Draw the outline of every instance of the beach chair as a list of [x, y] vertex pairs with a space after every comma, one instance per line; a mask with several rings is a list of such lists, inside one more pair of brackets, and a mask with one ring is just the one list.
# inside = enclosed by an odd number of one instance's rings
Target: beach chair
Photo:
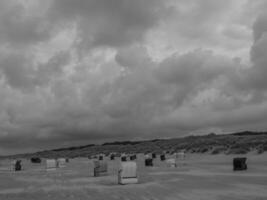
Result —
[[10, 169], [11, 171], [15, 171], [15, 168], [16, 160], [12, 160], [10, 163]]
[[130, 161], [126, 162], [122, 162], [118, 173], [118, 183], [121, 184], [134, 184], [138, 183], [137, 171], [137, 167], [136, 162]]
[[41, 158], [37, 157], [32, 157], [31, 160], [32, 163], [41, 163]]
[[115, 155], [113, 154], [110, 155], [110, 160], [114, 160], [115, 159]]
[[177, 155], [175, 157], [179, 163], [179, 164], [184, 165], [186, 164], [185, 157], [186, 159], [186, 155], [184, 151], [181, 151], [175, 154]]
[[127, 157], [126, 156], [122, 156], [121, 159], [121, 161], [125, 162], [126, 160], [127, 162]]
[[56, 159], [47, 159], [46, 162], [46, 170], [48, 171], [52, 170], [56, 170], [57, 166], [58, 168], [58, 163]]
[[180, 160], [185, 160], [185, 152], [181, 151], [183, 152], [180, 152], [176, 153], [176, 158], [178, 158]]
[[103, 175], [107, 175], [108, 169], [108, 167], [107, 162], [103, 161], [94, 161], [94, 176], [97, 177]]
[[57, 160], [57, 164], [59, 168], [62, 168], [66, 166], [66, 159], [64, 158], [58, 158]]
[[145, 161], [145, 166], [153, 166], [153, 159], [151, 158], [146, 158]]
[[177, 167], [176, 160], [175, 158], [169, 158], [171, 159], [167, 159], [166, 162], [169, 167]]
[[14, 160], [12, 161], [11, 162], [11, 171], [21, 171], [22, 169], [22, 167], [21, 160]]
[[137, 156], [135, 155], [131, 155], [130, 158], [131, 162], [132, 161], [137, 159]]
[[236, 157], [238, 158], [234, 158], [233, 161], [233, 169], [234, 171], [241, 170], [247, 170], [247, 166], [246, 162], [247, 158], [245, 157]]

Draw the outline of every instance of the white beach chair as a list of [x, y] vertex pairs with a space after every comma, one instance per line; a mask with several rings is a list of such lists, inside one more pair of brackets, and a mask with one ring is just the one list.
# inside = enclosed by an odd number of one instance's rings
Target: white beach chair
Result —
[[64, 158], [58, 158], [57, 160], [58, 164], [57, 162], [59, 168], [62, 168], [66, 166], [66, 159]]
[[137, 167], [136, 162], [130, 161], [126, 162], [122, 162], [118, 173], [118, 183], [121, 184], [134, 184], [138, 183], [137, 171]]
[[185, 157], [186, 159], [186, 155], [184, 151], [179, 152], [177, 153], [177, 157], [176, 157], [181, 165], [185, 165], [186, 164]]
[[57, 166], [58, 168], [57, 160], [55, 159], [47, 159], [46, 162], [46, 170], [48, 171], [52, 170], [56, 170]]
[[177, 167], [176, 159], [174, 158], [169, 158], [171, 159], [167, 159], [166, 162], [169, 167]]

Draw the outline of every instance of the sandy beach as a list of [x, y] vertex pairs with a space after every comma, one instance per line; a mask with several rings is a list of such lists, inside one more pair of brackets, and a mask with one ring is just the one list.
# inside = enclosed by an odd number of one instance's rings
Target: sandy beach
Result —
[[251, 153], [245, 156], [248, 158], [248, 171], [233, 171], [232, 166], [232, 159], [239, 155], [219, 155], [193, 154], [187, 155], [186, 160], [184, 164], [180, 163], [177, 168], [168, 168], [165, 162], [161, 162], [158, 157], [154, 162], [154, 167], [145, 167], [143, 155], [139, 155], [137, 160], [138, 168], [139, 183], [131, 185], [118, 185], [117, 180], [117, 171], [120, 161], [118, 157], [115, 161], [108, 161], [109, 167], [109, 171], [107, 176], [97, 177], [93, 177], [93, 161], [86, 158], [79, 158], [71, 159], [65, 168], [60, 168], [55, 171], [46, 172], [44, 162], [41, 164], [33, 164], [28, 160], [23, 160], [23, 170], [19, 172], [14, 172], [7, 170], [9, 160], [1, 161], [0, 174], [0, 200], [27, 200], [64, 199], [66, 200], [77, 199], [142, 199], [146, 200], [167, 199], [190, 200], [195, 199], [202, 200], [221, 200], [225, 199], [232, 200], [265, 200], [267, 197], [267, 153], [259, 155]]

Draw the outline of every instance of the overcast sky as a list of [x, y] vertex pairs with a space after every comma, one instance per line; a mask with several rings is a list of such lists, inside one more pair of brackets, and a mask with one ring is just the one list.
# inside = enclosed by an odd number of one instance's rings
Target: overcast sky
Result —
[[119, 140], [177, 137], [189, 134], [200, 134], [213, 132], [220, 133], [247, 130], [267, 130], [267, 0], [109, 0], [0, 0], [0, 154], [5, 154], [32, 151], [81, 144]]

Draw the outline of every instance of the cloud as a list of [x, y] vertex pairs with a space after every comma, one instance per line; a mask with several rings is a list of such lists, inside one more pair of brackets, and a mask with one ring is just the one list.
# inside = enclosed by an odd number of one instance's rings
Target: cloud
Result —
[[244, 90], [250, 90], [250, 92], [265, 92], [266, 88], [266, 82], [265, 78], [267, 74], [267, 70], [266, 66], [267, 62], [266, 56], [267, 56], [266, 52], [267, 48], [267, 15], [263, 14], [260, 14], [256, 20], [253, 26], [253, 30], [254, 40], [250, 50], [250, 54], [251, 66], [241, 72], [241, 76], [237, 77], [236, 78], [235, 82], [237, 83], [238, 87], [242, 88]]
[[146, 1], [138, 0], [134, 1], [126, 0], [116, 0], [112, 1], [106, 0], [79, 0], [74, 2], [70, 0], [61, 0], [57, 1], [53, 1], [49, 14], [52, 18], [51, 20], [59, 21], [59, 23], [75, 23], [78, 29], [80, 40], [80, 44], [89, 48], [96, 46], [123, 46], [138, 41], [142, 40], [146, 31], [157, 24], [160, 17], [161, 12], [164, 8], [163, 2], [159, 0], [150, 0]]
[[58, 78], [57, 76], [64, 72], [62, 68], [68, 63], [69, 54], [65, 52], [60, 53], [56, 54], [45, 63], [34, 64], [33, 60], [28, 55], [22, 54], [15, 54], [9, 53], [3, 56], [0, 60], [0, 70], [4, 79], [8, 84], [10, 86], [14, 88], [20, 89], [24, 91], [29, 91], [35, 89], [35, 87], [44, 85], [49, 84], [50, 80], [54, 77]]
[[136, 45], [134, 46], [133, 46], [125, 48], [120, 48], [117, 53], [115, 57], [116, 61], [122, 66], [127, 68], [131, 68], [148, 66], [152, 64], [152, 61], [149, 56], [145, 47], [144, 46]]
[[[44, 16], [43, 16], [41, 11], [34, 12], [29, 8], [26, 7], [22, 2], [18, 1], [3, 1], [2, 5], [3, 10], [1, 11], [0, 30], [1, 35], [0, 38], [0, 42], [5, 44], [19, 46], [23, 46], [33, 44], [37, 42], [46, 41], [51, 37], [51, 33], [54, 28], [46, 21]], [[40, 2], [40, 6], [45, 10], [45, 4]]]
[[[224, 57], [216, 56], [210, 51], [197, 50], [183, 55], [174, 55], [166, 59], [159, 63], [148, 62], [150, 59], [148, 55], [143, 48], [135, 48], [136, 52], [131, 47], [125, 52], [135, 52], [138, 58], [140, 49], [144, 50], [142, 56], [147, 55], [145, 59], [134, 62], [135, 60], [127, 60], [127, 53], [124, 57], [130, 65], [140, 65], [136, 68], [132, 69], [126, 74], [120, 73], [121, 67], [113, 59], [105, 62], [98, 66], [96, 70], [88, 69], [88, 65], [83, 65], [68, 78], [58, 79], [51, 83], [48, 91], [44, 89], [39, 89], [38, 94], [26, 95], [24, 97], [22, 106], [17, 104], [13, 112], [14, 119], [11, 128], [15, 125], [25, 130], [29, 130], [29, 137], [40, 142], [44, 140], [79, 140], [82, 138], [92, 138], [96, 139], [110, 136], [119, 138], [130, 137], [152, 137], [155, 127], [159, 126], [165, 127], [166, 123], [162, 124], [165, 119], [158, 121], [162, 116], [167, 116], [183, 108], [184, 102], [191, 102], [193, 98], [201, 91], [211, 87], [209, 86], [221, 76], [225, 76], [231, 72], [234, 61], [228, 59]], [[171, 131], [182, 131], [186, 130], [185, 125], [182, 125]], [[104, 73], [112, 63], [114, 65], [111, 72], [107, 74]], [[182, 112], [177, 118], [178, 124], [182, 124], [183, 120], [179, 122], [179, 118], [186, 113]], [[27, 111], [27, 105], [31, 106], [32, 112]], [[79, 73], [82, 68], [84, 76], [82, 78]], [[98, 77], [92, 83], [90, 77]], [[173, 120], [169, 120], [168, 124]]]
[[155, 48], [150, 51], [155, 51], [159, 49], [158, 53], [160, 57], [166, 51], [171, 54], [177, 51], [184, 53], [188, 51], [191, 51], [196, 48], [208, 48], [225, 55], [231, 56], [232, 55], [243, 57], [247, 56], [251, 43], [252, 35], [251, 26], [257, 15], [257, 11], [255, 9], [254, 16], [251, 12], [248, 16], [248, 10], [251, 10], [252, 5], [247, 5], [247, 1], [243, 0], [218, 2], [214, 1], [190, 0], [188, 1], [181, 0], [177, 1], [169, 1], [169, 14], [160, 20], [160, 25], [156, 27], [150, 32], [149, 43]]
[[160, 78], [164, 81], [174, 83], [187, 85], [191, 84], [196, 86], [198, 82], [204, 83], [213, 79], [222, 74], [226, 74], [228, 70], [233, 70], [232, 61], [227, 58], [220, 56], [213, 55], [213, 51], [207, 51], [199, 49], [182, 55], [175, 55], [170, 57], [166, 59], [162, 62], [158, 73]]
[[51, 148], [63, 145], [82, 144], [110, 140], [165, 137], [175, 137], [205, 130], [237, 131], [248, 129], [266, 129], [266, 61], [267, 34], [264, 1], [257, 3], [243, 0], [220, 2], [209, 0], [169, 1], [92, 0], [88, 1], [52, 0], [46, 2], [32, 0], [28, 1], [0, 1], [0, 97], [0, 142], [3, 152], [17, 152]]

